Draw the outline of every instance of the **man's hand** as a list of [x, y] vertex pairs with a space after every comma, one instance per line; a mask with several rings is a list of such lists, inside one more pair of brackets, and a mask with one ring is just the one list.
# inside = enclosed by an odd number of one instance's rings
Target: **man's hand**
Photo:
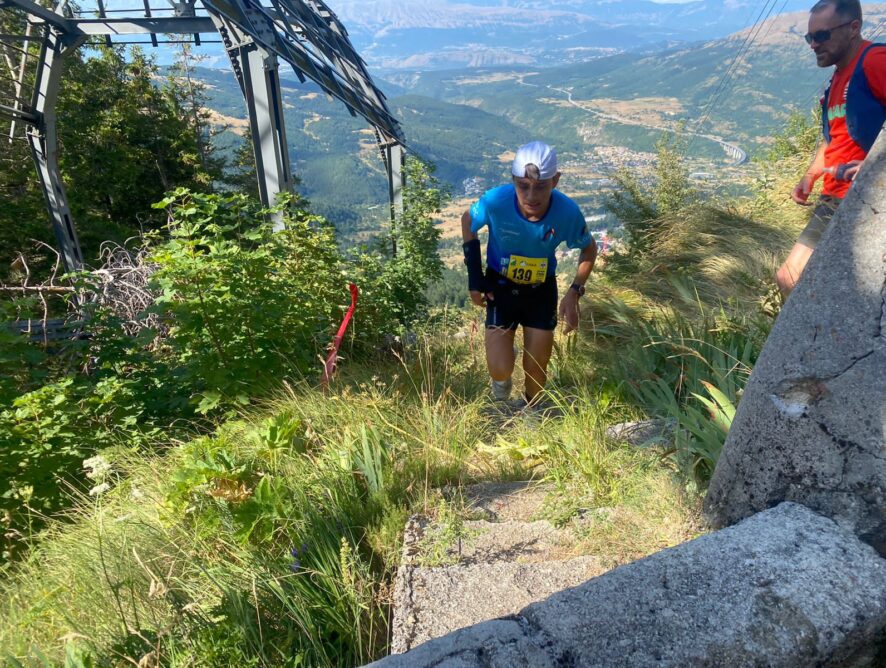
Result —
[[806, 173], [793, 190], [791, 194], [792, 200], [798, 204], [805, 206], [810, 206], [812, 203], [808, 201], [809, 194], [810, 194], [815, 181], [815, 177], [809, 173]]
[[483, 293], [472, 289], [469, 293], [472, 303], [477, 306], [481, 307], [485, 306], [487, 299], [494, 302], [494, 297], [492, 293]]
[[855, 177], [859, 170], [863, 162], [862, 160], [854, 160], [849, 162], [845, 163], [845, 170], [843, 174], [843, 180], [848, 181], [852, 181]]
[[569, 289], [561, 301], [558, 312], [559, 318], [565, 322], [563, 329], [564, 333], [568, 333], [578, 328], [580, 318], [579, 299], [578, 293], [574, 289]]

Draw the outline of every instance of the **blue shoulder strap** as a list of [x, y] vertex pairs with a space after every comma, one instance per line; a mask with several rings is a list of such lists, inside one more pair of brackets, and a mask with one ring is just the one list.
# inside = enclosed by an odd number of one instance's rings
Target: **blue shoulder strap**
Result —
[[[850, 78], [850, 86], [857, 86], [861, 88], [862, 94], [869, 98], [873, 97], [863, 72], [863, 64], [867, 55], [873, 48], [886, 47], [884, 43], [872, 43], [866, 47], [862, 53]], [[821, 100], [821, 112], [822, 132], [826, 142], [830, 143], [830, 135], [828, 113], [828, 103], [833, 80], [832, 76]], [[856, 138], [857, 124], [849, 121], [849, 101], [847, 95], [847, 125], [850, 131], [850, 136], [866, 150], [869, 150], [882, 124], [881, 120], [868, 146], [864, 146], [867, 142], [865, 137], [861, 142]]]
[[863, 69], [865, 58], [872, 49], [886, 46], [886, 44], [879, 44], [875, 43], [868, 46], [861, 55], [850, 79], [846, 103], [846, 123], [851, 138], [867, 153], [871, 148], [886, 120], [886, 108], [873, 94]]

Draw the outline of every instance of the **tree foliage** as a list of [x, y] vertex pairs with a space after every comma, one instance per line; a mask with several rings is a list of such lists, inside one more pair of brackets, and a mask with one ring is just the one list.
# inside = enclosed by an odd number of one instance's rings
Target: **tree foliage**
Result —
[[623, 252], [614, 254], [612, 261], [614, 268], [629, 271], [635, 270], [642, 256], [653, 251], [662, 234], [667, 232], [666, 220], [698, 201], [699, 194], [689, 181], [688, 171], [683, 162], [684, 142], [675, 135], [664, 135], [657, 144], [657, 157], [654, 173], [651, 180], [645, 180], [626, 170], [618, 171], [614, 178], [618, 186], [613, 192], [606, 204], [607, 208], [622, 224], [627, 247]]
[[[99, 47], [88, 55], [80, 51], [69, 54], [57, 105], [60, 169], [86, 259], [94, 257], [100, 243], [109, 239], [120, 241], [165, 222], [150, 208], [166, 191], [180, 186], [205, 191], [222, 175], [222, 165], [208, 142], [208, 119], [200, 109], [200, 88], [196, 83], [187, 89], [184, 80], [173, 75], [163, 80], [155, 62], [137, 49], [127, 52], [121, 47]], [[53, 237], [37, 175], [26, 142], [16, 139], [0, 161], [0, 248], [7, 262], [0, 262], [0, 266], [8, 266], [16, 252], [27, 251], [39, 268], [51, 263], [53, 258], [33, 251], [32, 238], [52, 245]]]
[[332, 225], [287, 201], [276, 207], [283, 215], [284, 230], [275, 233], [272, 219], [263, 213], [257, 203], [241, 194], [199, 194], [179, 189], [158, 204], [169, 211], [168, 239], [157, 246], [149, 259], [158, 266], [152, 280], [159, 295], [155, 306], [171, 324], [166, 341], [177, 365], [186, 371], [191, 387], [204, 386], [209, 392], [249, 397], [261, 392], [261, 387], [292, 373], [306, 373], [328, 340], [346, 291]]
[[191, 109], [198, 102], [174, 73], [158, 86], [159, 71], [155, 64], [135, 48], [127, 59], [123, 49], [104, 47], [92, 58], [72, 58], [59, 102], [61, 168], [66, 181], [73, 214], [86, 247], [93, 248], [105, 238], [136, 234], [143, 227], [153, 228], [163, 223], [162, 216], [155, 216], [150, 206], [176, 186], [206, 191], [221, 174], [220, 164], [211, 158], [205, 141], [207, 118]]
[[399, 333], [424, 313], [428, 305], [426, 290], [429, 284], [442, 278], [442, 263], [437, 252], [437, 244], [440, 232], [435, 223], [434, 214], [439, 212], [448, 195], [433, 176], [433, 168], [414, 158], [406, 161], [404, 169], [407, 184], [404, 190], [404, 212], [374, 244], [354, 250], [349, 254], [347, 274], [361, 288], [361, 306], [359, 318], [355, 323], [357, 337], [363, 342], [374, 342], [379, 335]]

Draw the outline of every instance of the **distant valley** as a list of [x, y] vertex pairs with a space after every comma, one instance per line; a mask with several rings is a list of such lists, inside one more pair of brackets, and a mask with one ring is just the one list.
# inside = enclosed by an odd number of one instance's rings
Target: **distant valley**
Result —
[[[544, 138], [558, 149], [564, 169], [563, 188], [576, 195], [588, 214], [599, 213], [612, 171], [623, 164], [642, 171], [651, 165], [655, 144], [667, 130], [682, 134], [688, 146], [692, 172], [717, 174], [717, 182], [737, 182], [753, 171], [753, 165], [731, 166], [735, 161], [713, 137], [735, 145], [753, 156], [760, 154], [793, 111], [808, 113], [816, 103], [829, 72], [816, 67], [810, 50], [802, 40], [807, 18], [806, 11], [780, 16], [755, 33], [739, 32], [725, 38], [672, 47], [652, 54], [633, 51], [604, 56], [580, 63], [550, 67], [516, 65], [439, 70], [420, 68], [390, 71], [377, 80], [388, 96], [391, 109], [401, 121], [411, 150], [436, 164], [438, 175], [457, 196], [472, 196], [506, 177], [509, 151], [530, 138]], [[373, 134], [360, 119], [352, 119], [341, 104], [329, 101], [312, 85], [286, 79], [283, 84], [288, 136], [295, 171], [302, 181], [301, 188], [319, 212], [335, 220], [347, 237], [359, 240], [384, 222], [386, 188]], [[200, 74], [210, 87], [210, 106], [236, 131], [243, 124], [244, 106], [232, 73], [206, 69]], [[881, 26], [886, 18], [886, 5], [865, 6], [868, 26]]]

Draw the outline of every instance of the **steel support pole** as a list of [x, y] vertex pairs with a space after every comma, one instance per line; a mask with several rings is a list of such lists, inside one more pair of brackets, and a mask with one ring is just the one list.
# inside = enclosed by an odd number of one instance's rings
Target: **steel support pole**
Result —
[[[279, 192], [292, 192], [292, 183], [277, 60], [276, 56], [252, 43], [238, 48], [238, 57], [242, 68], [243, 90], [248, 109], [260, 198], [264, 206], [274, 206]], [[278, 214], [274, 229], [282, 228], [282, 216]]]
[[394, 142], [390, 142], [384, 145], [385, 166], [387, 173], [390, 203], [390, 213], [392, 223], [396, 223], [398, 218], [402, 216], [404, 208], [403, 199], [403, 189], [405, 185], [404, 162], [404, 151], [401, 144]]
[[[249, 118], [260, 201], [265, 206], [273, 206], [280, 192], [292, 192], [292, 181], [285, 127], [277, 57], [258, 45], [251, 35], [245, 33], [229, 19], [213, 9], [209, 8], [210, 15], [220, 34], [245, 99]], [[253, 28], [263, 38], [268, 39], [269, 27], [263, 23], [259, 15]], [[282, 229], [282, 214], [277, 214], [274, 229]]]
[[65, 268], [68, 272], [83, 268], [82, 254], [76, 233], [58, 163], [58, 144], [56, 122], [56, 103], [66, 54], [78, 48], [86, 38], [81, 35], [63, 35], [54, 27], [46, 25], [36, 77], [32, 110], [36, 118], [36, 123], [28, 129], [28, 138]]

